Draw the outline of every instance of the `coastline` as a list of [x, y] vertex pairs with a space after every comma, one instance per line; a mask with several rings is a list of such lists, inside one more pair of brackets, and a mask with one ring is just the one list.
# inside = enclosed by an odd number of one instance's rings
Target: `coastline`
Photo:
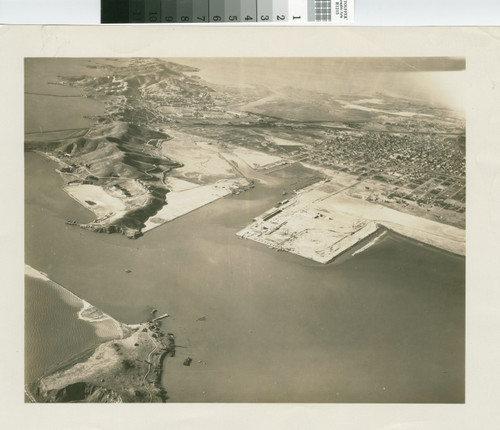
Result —
[[48, 371], [35, 381], [25, 385], [25, 392], [30, 402], [41, 403], [164, 403], [168, 398], [167, 393], [161, 383], [164, 361], [167, 355], [175, 357], [175, 339], [172, 334], [164, 335], [155, 319], [148, 322], [129, 327], [130, 333], [124, 338], [111, 340], [86, 349]]
[[[171, 333], [167, 337], [160, 329], [160, 321], [169, 315], [165, 314], [140, 324], [124, 324], [116, 320], [51, 280], [46, 275], [30, 266], [25, 264], [25, 275], [46, 282], [50, 282], [58, 288], [59, 292], [70, 296], [72, 300], [78, 300], [82, 307], [77, 314], [77, 318], [93, 325], [97, 335], [101, 337], [102, 341], [73, 355], [62, 363], [55, 364], [47, 369], [36, 381], [28, 382], [25, 386], [26, 401], [37, 402], [163, 402], [167, 399], [165, 390], [161, 385], [161, 380], [163, 361], [167, 354], [175, 355], [175, 339]], [[103, 324], [107, 325], [107, 331], [103, 328]], [[109, 328], [110, 322], [114, 331]], [[131, 391], [132, 385], [137, 388]]]
[[378, 231], [381, 226], [428, 245], [439, 248], [457, 255], [465, 256], [465, 230], [452, 226], [401, 212], [381, 205], [345, 195], [349, 186], [339, 189], [339, 183], [335, 178], [321, 181], [297, 192], [294, 197], [279, 202], [273, 207], [259, 216], [255, 217], [252, 224], [237, 232], [237, 237], [250, 239], [281, 251], [287, 251], [323, 264], [329, 263]]
[[343, 195], [337, 195], [332, 200], [338, 208], [347, 212], [360, 214], [366, 219], [372, 220], [398, 233], [424, 243], [437, 247], [455, 254], [465, 256], [465, 231], [456, 227], [440, 223], [394, 210], [378, 204], [364, 201]]
[[381, 234], [377, 235], [369, 243], [365, 245], [361, 248], [352, 253], [352, 256], [354, 256], [363, 252], [371, 247], [376, 244], [377, 241], [387, 233], [387, 230], [384, 230]]
[[69, 296], [70, 300], [69, 304], [74, 303], [78, 303], [80, 308], [76, 315], [77, 318], [92, 325], [96, 335], [101, 338], [108, 338], [123, 337], [127, 332], [128, 326], [116, 320], [110, 316], [79, 297], [66, 288], [57, 283], [49, 278], [47, 274], [37, 270], [25, 263], [25, 275], [51, 284], [57, 291], [62, 300], [67, 301]]
[[[317, 401], [369, 401], [376, 398], [365, 394], [362, 387], [355, 387], [352, 394], [341, 376], [335, 376], [335, 366], [329, 357], [327, 362], [319, 361], [330, 376], [299, 370], [312, 359], [301, 347], [297, 352], [299, 356], [288, 359], [281, 344], [269, 346], [277, 334], [282, 335], [287, 349], [314, 340], [309, 349], [321, 359], [323, 351], [346, 362], [354, 362], [353, 372], [348, 371], [349, 378], [359, 375], [362, 384], [369, 383], [374, 373], [394, 385], [394, 390], [384, 393], [390, 401], [422, 401], [425, 397], [409, 395], [398, 379], [399, 372], [420, 372], [424, 367], [421, 351], [434, 351], [433, 343], [455, 318], [456, 306], [447, 299], [446, 306], [452, 310], [440, 309], [420, 321], [416, 310], [426, 303], [426, 290], [416, 289], [419, 300], [412, 300], [410, 315], [399, 313], [392, 302], [384, 300], [386, 288], [399, 288], [399, 282], [378, 273], [380, 265], [379, 244], [363, 257], [371, 274], [364, 277], [364, 269], [355, 268], [356, 260], [344, 253], [342, 266], [333, 264], [322, 267], [283, 253], [276, 253], [237, 239], [233, 232], [248, 219], [262, 212], [281, 197], [283, 189], [290, 190], [282, 185], [261, 193], [258, 186], [253, 193], [220, 200], [212, 209], [205, 207], [177, 221], [174, 228], [164, 228], [133, 243], [121, 237], [109, 238], [84, 232], [85, 243], [100, 247], [97, 257], [91, 246], [85, 246], [77, 254], [72, 243], [80, 237], [75, 229], [69, 230], [62, 258], [48, 260], [39, 267], [66, 285], [79, 282], [82, 297], [94, 297], [91, 288], [104, 286], [116, 280], [121, 287], [102, 288], [103, 300], [112, 303], [119, 293], [131, 298], [119, 317], [124, 322], [142, 321], [141, 312], [148, 304], [155, 304], [158, 309], [168, 309], [174, 317], [166, 327], [177, 335], [179, 345], [188, 345], [190, 349], [179, 349], [179, 357], [188, 354], [195, 359], [191, 368], [183, 367], [182, 361], [166, 358], [163, 384], [173, 402], [224, 402], [285, 401], [287, 395], [273, 386], [269, 395], [263, 392], [261, 378], [275, 378], [281, 384], [289, 383], [293, 388], [293, 400], [298, 402]], [[399, 350], [392, 350], [390, 344], [369, 374], [364, 374], [361, 356], [377, 350], [381, 346], [371, 340], [378, 331], [387, 329], [392, 336], [408, 335], [407, 326], [415, 339], [414, 346], [405, 346], [402, 350], [419, 359], [411, 360], [404, 370], [384, 367]], [[443, 351], [439, 356], [438, 370], [421, 381], [414, 377], [410, 382], [432, 394], [443, 378], [454, 383], [455, 373], [441, 373], [452, 360]], [[359, 350], [354, 353], [349, 350], [332, 346], [332, 336], [318, 330], [318, 319], [334, 328], [333, 341], [344, 342], [342, 333], [351, 330], [361, 339]], [[366, 293], [377, 294], [371, 307], [359, 310], [364, 322], [359, 330], [354, 316], [358, 303], [354, 298]], [[237, 294], [230, 278], [221, 276], [221, 269], [229, 260], [243, 276]], [[269, 351], [270, 369], [254, 374], [254, 363], [261, 355], [258, 350]], [[340, 386], [342, 396], [335, 398], [327, 391], [314, 391], [324, 380]], [[103, 261], [109, 264], [109, 276], [105, 277], [91, 269]], [[239, 377], [233, 383], [212, 378], [217, 372], [222, 375], [232, 372]], [[189, 274], [181, 269], [191, 262], [193, 257], [199, 261], [199, 269]], [[47, 230], [40, 230], [42, 237], [53, 246], [56, 242]], [[72, 260], [77, 257], [84, 267], [75, 271], [70, 270]], [[138, 279], [152, 287], [135, 294]], [[405, 290], [393, 296], [401, 298], [401, 304], [407, 309]], [[393, 324], [385, 326], [387, 318], [392, 322], [405, 321], [404, 327], [399, 329]], [[376, 283], [380, 288], [362, 288], [364, 281]], [[289, 171], [287, 178], [297, 177], [298, 166]], [[358, 274], [345, 278], [340, 275], [347, 269]], [[285, 324], [278, 330], [274, 325], [277, 317]], [[64, 229], [60, 219], [55, 219], [54, 228]], [[203, 314], [209, 319], [202, 323], [194, 321]], [[194, 226], [201, 226], [196, 236], [190, 234]], [[256, 345], [249, 357], [248, 341]], [[306, 279], [312, 281], [312, 288], [304, 289]], [[272, 272], [276, 278], [271, 281], [264, 276]], [[425, 277], [425, 287], [436, 284]], [[461, 353], [451, 346], [453, 358]], [[124, 267], [131, 267], [132, 274], [124, 274]], [[394, 254], [381, 261], [393, 262]], [[308, 311], [318, 308], [318, 317]], [[158, 269], [155, 275], [150, 274], [152, 266]], [[350, 282], [360, 275], [362, 282]], [[432, 291], [431, 299], [441, 302]], [[298, 370], [291, 374], [281, 368]], [[378, 320], [382, 308], [386, 316]], [[347, 296], [335, 294], [344, 289]], [[391, 272], [387, 269], [384, 263], [382, 273]], [[413, 250], [412, 241], [404, 241]], [[412, 273], [412, 278], [417, 279], [418, 271]], [[198, 359], [206, 361], [207, 365], [198, 363]], [[434, 335], [436, 326], [443, 327]], [[285, 364], [272, 367], [272, 362]], [[161, 264], [165, 261], [171, 262], [167, 267]], [[171, 282], [173, 274], [179, 282]], [[216, 315], [225, 315], [224, 322]], [[426, 327], [413, 330], [414, 325]], [[210, 347], [221, 343], [220, 349]], [[240, 387], [244, 385], [248, 387], [242, 392]], [[217, 237], [225, 238], [218, 244]], [[229, 223], [232, 228], [221, 227]]]

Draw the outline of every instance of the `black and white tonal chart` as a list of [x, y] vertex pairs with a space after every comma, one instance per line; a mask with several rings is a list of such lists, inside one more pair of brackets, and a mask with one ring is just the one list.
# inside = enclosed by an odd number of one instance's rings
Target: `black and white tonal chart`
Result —
[[152, 24], [223, 24], [276, 24], [333, 23], [346, 23], [353, 22], [354, 16], [354, 0], [101, 0], [101, 24], [123, 23]]

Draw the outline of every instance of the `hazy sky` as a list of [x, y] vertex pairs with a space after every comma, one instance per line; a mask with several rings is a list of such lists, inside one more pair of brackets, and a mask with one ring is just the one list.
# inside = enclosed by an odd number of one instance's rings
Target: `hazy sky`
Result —
[[428, 102], [451, 107], [460, 110], [464, 110], [465, 58], [436, 57], [434, 58], [193, 58], [173, 59], [173, 61], [199, 68], [201, 77], [209, 82], [234, 86], [257, 84], [276, 89], [289, 86], [340, 95], [369, 95], [379, 92], [389, 95], [420, 99]]

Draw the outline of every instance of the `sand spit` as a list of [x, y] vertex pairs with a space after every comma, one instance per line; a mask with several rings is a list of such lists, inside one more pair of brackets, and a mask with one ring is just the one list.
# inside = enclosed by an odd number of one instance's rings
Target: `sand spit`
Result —
[[380, 238], [386, 234], [386, 231], [384, 231], [379, 235], [377, 236], [366, 245], [356, 251], [352, 253], [352, 256], [354, 256], [361, 253], [376, 244], [376, 243]]
[[50, 283], [58, 289], [64, 298], [79, 302], [83, 306], [77, 314], [79, 319], [89, 322], [95, 327], [98, 335], [112, 340], [104, 341], [92, 351], [83, 351], [54, 371], [26, 387], [31, 400], [37, 402], [161, 402], [166, 401], [166, 393], [161, 385], [161, 376], [163, 359], [168, 354], [175, 356], [175, 340], [172, 334], [165, 336], [161, 330], [158, 321], [168, 316], [167, 314], [142, 324], [128, 325], [121, 323], [51, 280], [45, 275], [26, 264], [24, 274]]
[[[375, 108], [371, 107], [367, 107], [359, 104], [356, 104], [342, 100], [337, 100], [337, 102], [341, 104], [343, 108], [348, 109], [352, 109], [370, 112], [377, 112], [391, 115], [407, 117], [420, 116], [433, 117], [433, 115], [416, 112], [398, 111], [389, 111]], [[369, 100], [361, 100], [357, 103], [368, 102], [369, 104], [373, 104], [373, 101]]]
[[47, 275], [43, 272], [36, 270], [30, 266], [25, 264], [25, 275], [28, 276], [45, 281], [50, 281], [50, 280]]
[[63, 300], [70, 305], [81, 308], [75, 313], [75, 317], [83, 321], [90, 323], [96, 334], [98, 336], [104, 339], [117, 338], [121, 338], [125, 336], [129, 333], [129, 326], [121, 323], [99, 309], [77, 296], [67, 289], [53, 281], [45, 274], [25, 264], [25, 275], [45, 281], [47, 285], [55, 289]]

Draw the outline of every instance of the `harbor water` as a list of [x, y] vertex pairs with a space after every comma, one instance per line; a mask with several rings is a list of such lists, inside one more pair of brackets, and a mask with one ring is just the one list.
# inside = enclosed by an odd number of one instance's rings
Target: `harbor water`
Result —
[[[150, 318], [152, 307], [171, 316], [162, 322], [164, 330], [176, 334], [177, 357], [166, 359], [163, 380], [170, 402], [463, 402], [465, 377], [465, 259], [389, 232], [364, 251], [352, 256], [353, 251], [324, 266], [288, 253], [275, 251], [252, 241], [239, 239], [235, 234], [257, 216], [275, 204], [300, 172], [280, 172], [273, 186], [256, 185], [255, 189], [222, 199], [155, 229], [135, 241], [120, 235], [99, 234], [64, 224], [68, 218], [84, 222], [93, 219], [93, 215], [65, 194], [54, 163], [34, 153], [26, 152], [26, 182], [25, 228], [26, 232], [26, 264], [44, 272], [53, 280], [118, 320], [127, 323], [138, 323]], [[29, 292], [26, 296], [26, 340], [33, 338], [31, 330], [51, 348], [59, 348], [50, 325], [43, 322], [49, 313], [65, 307], [49, 294], [42, 301]], [[28, 368], [38, 362], [36, 370], [28, 369], [26, 375], [36, 375], [54, 363], [41, 358], [37, 348], [26, 347], [26, 364]], [[77, 333], [67, 324], [56, 337], [83, 350], [89, 342], [87, 334]], [[182, 364], [187, 355], [194, 360], [189, 368]]]

